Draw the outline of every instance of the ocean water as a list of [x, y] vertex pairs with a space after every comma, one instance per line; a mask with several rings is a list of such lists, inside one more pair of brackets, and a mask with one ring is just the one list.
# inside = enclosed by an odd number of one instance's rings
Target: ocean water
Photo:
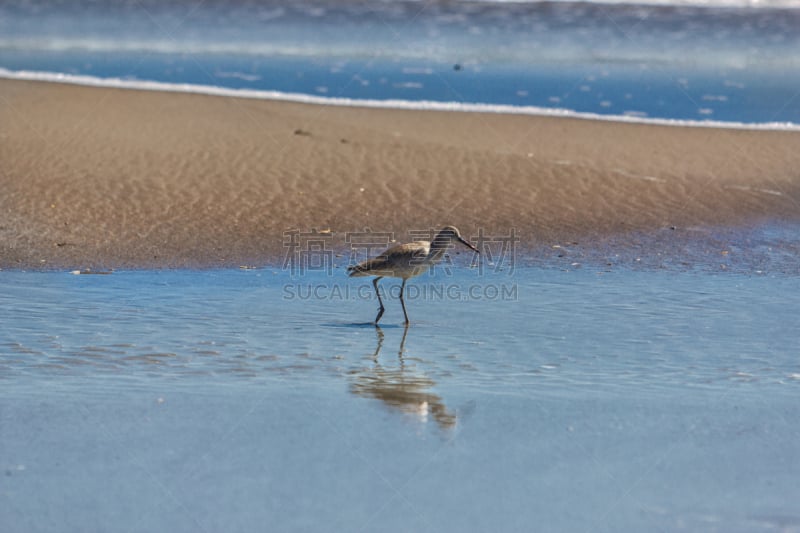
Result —
[[0, 281], [0, 518], [4, 531], [249, 531], [266, 528], [281, 531], [451, 531], [480, 530], [527, 531], [534, 527], [550, 531], [792, 531], [800, 527], [800, 449], [798, 445], [800, 378], [797, 344], [800, 315], [797, 276], [521, 267], [509, 273], [462, 268], [411, 281], [407, 302], [412, 325], [406, 330], [391, 282], [381, 329], [370, 324], [377, 306], [368, 280], [347, 278], [343, 269], [292, 276], [282, 270], [122, 272], [105, 275], [3, 272]]
[[441, 106], [465, 109], [498, 109], [508, 112], [597, 115], [629, 120], [656, 119], [689, 122], [768, 124], [777, 127], [800, 124], [800, 3], [793, 0], [761, 1], [740, 0], [634, 3], [532, 2], [397, 2], [360, 0], [280, 2], [174, 1], [136, 0], [55, 2], [32, 0], [0, 2], [0, 75], [143, 88], [153, 81], [172, 89], [202, 91], [241, 90], [254, 97], [318, 99], [392, 106]]

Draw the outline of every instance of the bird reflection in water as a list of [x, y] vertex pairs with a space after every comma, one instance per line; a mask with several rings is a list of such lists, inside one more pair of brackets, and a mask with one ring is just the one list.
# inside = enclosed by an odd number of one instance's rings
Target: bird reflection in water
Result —
[[426, 423], [431, 415], [441, 429], [449, 429], [455, 426], [457, 419], [456, 414], [449, 412], [440, 396], [427, 391], [435, 385], [435, 381], [427, 376], [419, 374], [415, 369], [406, 367], [404, 357], [406, 337], [409, 329], [407, 324], [404, 329], [398, 352], [399, 368], [385, 368], [380, 362], [380, 354], [384, 340], [384, 334], [381, 328], [376, 326], [377, 346], [373, 357], [374, 367], [353, 372], [355, 380], [351, 386], [351, 392], [360, 396], [379, 399], [392, 408], [413, 416]]

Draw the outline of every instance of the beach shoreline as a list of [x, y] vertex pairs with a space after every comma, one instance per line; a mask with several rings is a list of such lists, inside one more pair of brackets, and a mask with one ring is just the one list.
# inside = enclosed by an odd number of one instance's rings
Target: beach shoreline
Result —
[[318, 233], [325, 247], [346, 260], [351, 232], [384, 232], [399, 242], [448, 223], [458, 226], [465, 235], [508, 236], [513, 228], [523, 253], [559, 255], [559, 248], [577, 242], [584, 250], [600, 250], [612, 243], [625, 256], [647, 255], [646, 242], [661, 243], [652, 252], [669, 254], [670, 243], [718, 242], [720, 228], [753, 228], [761, 225], [800, 222], [800, 132], [683, 127], [539, 116], [344, 107], [203, 95], [103, 88], [0, 79], [0, 186], [0, 269], [64, 269], [217, 268], [284, 263], [295, 235]]

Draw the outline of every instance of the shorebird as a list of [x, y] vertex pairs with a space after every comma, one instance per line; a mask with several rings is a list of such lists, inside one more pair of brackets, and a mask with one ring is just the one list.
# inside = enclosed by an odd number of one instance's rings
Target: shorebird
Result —
[[458, 229], [452, 226], [445, 226], [435, 237], [433, 242], [425, 241], [416, 241], [391, 247], [378, 256], [364, 261], [347, 269], [350, 277], [375, 276], [373, 283], [380, 307], [375, 322], [376, 327], [385, 310], [378, 288], [378, 281], [384, 277], [392, 277], [401, 278], [400, 300], [404, 314], [406, 326], [409, 322], [403, 297], [406, 281], [425, 272], [432, 266], [440, 261], [449, 248], [453, 247], [455, 241], [459, 242], [474, 251], [480, 253], [477, 248], [461, 237]]

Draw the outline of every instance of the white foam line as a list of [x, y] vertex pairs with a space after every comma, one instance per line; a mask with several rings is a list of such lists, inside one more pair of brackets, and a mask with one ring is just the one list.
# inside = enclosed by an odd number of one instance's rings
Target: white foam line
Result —
[[739, 185], [728, 185], [723, 188], [745, 191], [752, 192], [758, 192], [777, 196], [781, 196], [784, 194], [780, 191], [769, 189], [759, 188], [747, 186]]
[[94, 87], [198, 94], [216, 96], [282, 101], [307, 104], [373, 108], [441, 111], [470, 112], [569, 118], [636, 124], [752, 130], [800, 131], [800, 124], [775, 122], [763, 123], [751, 123], [650, 118], [624, 115], [603, 115], [564, 109], [494, 104], [428, 101], [356, 99], [264, 90], [227, 88], [223, 87], [115, 78], [103, 78], [91, 76], [38, 71], [13, 71], [0, 67], [0, 78], [18, 80], [60, 83]]
[[644, 175], [638, 175], [630, 173], [623, 169], [613, 169], [618, 174], [630, 178], [662, 183], [666, 183], [665, 179], [652, 176]]

